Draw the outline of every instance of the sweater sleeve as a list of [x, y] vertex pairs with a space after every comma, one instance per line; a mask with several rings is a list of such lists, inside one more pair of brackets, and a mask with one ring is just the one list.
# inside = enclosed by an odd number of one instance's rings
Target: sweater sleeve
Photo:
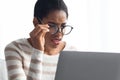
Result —
[[43, 60], [42, 62], [43, 58], [43, 51], [38, 50], [34, 48], [33, 51], [34, 53], [31, 58], [30, 68], [28, 73], [27, 80], [41, 80], [42, 72], [42, 64]]
[[35, 49], [33, 50], [33, 54], [31, 58], [30, 67], [29, 72], [28, 70], [28, 74], [27, 76], [23, 68], [23, 64], [22, 60], [23, 60], [22, 56], [19, 54], [23, 52], [19, 49], [19, 48], [17, 44], [12, 44], [14, 43], [7, 45], [5, 49], [5, 57], [7, 66], [8, 74], [8, 80], [40, 80], [41, 72], [42, 67], [41, 66], [42, 62], [41, 64], [42, 57], [41, 59], [43, 53], [42, 51]]

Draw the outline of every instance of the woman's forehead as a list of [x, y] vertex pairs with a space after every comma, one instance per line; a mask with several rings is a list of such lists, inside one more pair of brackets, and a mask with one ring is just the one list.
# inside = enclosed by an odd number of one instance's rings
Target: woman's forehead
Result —
[[46, 18], [44, 18], [50, 22], [54, 22], [59, 23], [60, 22], [65, 23], [67, 21], [67, 17], [65, 12], [61, 10], [58, 10], [50, 12]]
[[67, 17], [66, 13], [62, 10], [54, 10], [56, 11], [51, 11], [47, 16], [47, 18], [52, 19], [60, 18], [61, 19], [67, 19]]

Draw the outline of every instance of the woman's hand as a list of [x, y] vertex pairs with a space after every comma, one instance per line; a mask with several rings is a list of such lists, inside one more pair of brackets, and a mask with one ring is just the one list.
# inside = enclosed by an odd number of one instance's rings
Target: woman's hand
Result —
[[49, 28], [48, 30], [49, 26], [47, 24], [41, 25], [40, 24], [36, 25], [36, 26], [30, 34], [30, 41], [33, 47], [42, 51], [44, 51], [45, 40], [45, 36], [48, 31], [49, 33]]

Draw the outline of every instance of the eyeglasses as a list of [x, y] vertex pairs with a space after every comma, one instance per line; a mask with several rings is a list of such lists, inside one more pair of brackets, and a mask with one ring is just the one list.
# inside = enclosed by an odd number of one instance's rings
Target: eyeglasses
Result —
[[[57, 32], [61, 32], [63, 35], [67, 35], [70, 34], [73, 28], [72, 26], [68, 25], [63, 25], [60, 27], [57, 26], [59, 25], [52, 23], [48, 23], [49, 27], [50, 25], [49, 32], [49, 33], [54, 34], [59, 33]], [[43, 23], [40, 18], [37, 18], [40, 24], [44, 24]]]
[[58, 27], [58, 25], [52, 23], [48, 23], [49, 27], [50, 26], [49, 30], [51, 31], [48, 31], [52, 34], [56, 34], [57, 32], [61, 32], [62, 34], [67, 35], [70, 33], [71, 33], [71, 32], [73, 28], [72, 26], [68, 25], [63, 25], [60, 27]]

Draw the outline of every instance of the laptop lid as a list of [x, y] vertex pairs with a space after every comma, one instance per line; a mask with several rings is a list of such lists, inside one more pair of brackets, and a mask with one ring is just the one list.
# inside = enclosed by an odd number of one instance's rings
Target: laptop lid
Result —
[[58, 63], [57, 68], [55, 79], [56, 80], [120, 80], [120, 55], [119, 53], [115, 53], [93, 52], [87, 52], [71, 51], [63, 51], [60, 55]]

